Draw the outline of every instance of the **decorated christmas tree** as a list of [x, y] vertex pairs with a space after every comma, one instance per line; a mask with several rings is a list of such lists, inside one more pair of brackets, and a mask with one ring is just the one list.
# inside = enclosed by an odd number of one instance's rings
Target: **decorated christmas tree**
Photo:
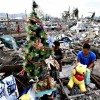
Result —
[[23, 58], [24, 58], [24, 61], [23, 66], [26, 71], [28, 76], [29, 76], [30, 79], [34, 79], [34, 80], [38, 77], [39, 80], [41, 80], [45, 78], [46, 74], [46, 68], [47, 68], [45, 63], [45, 59], [49, 57], [52, 53], [52, 49], [48, 47], [46, 41], [47, 37], [45, 32], [43, 28], [43, 26], [41, 20], [36, 12], [36, 10], [38, 7], [38, 6], [34, 0], [32, 8], [32, 12], [29, 17], [28, 17], [26, 21], [27, 27], [26, 26], [27, 36], [27, 41], [28, 43], [26, 47], [25, 48], [25, 54]]

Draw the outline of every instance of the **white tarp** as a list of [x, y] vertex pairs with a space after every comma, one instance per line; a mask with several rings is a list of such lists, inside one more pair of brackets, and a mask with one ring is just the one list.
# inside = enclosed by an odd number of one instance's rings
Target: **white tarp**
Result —
[[19, 95], [16, 83], [15, 79], [13, 75], [11, 75], [2, 80], [2, 82], [3, 82], [5, 86], [4, 85], [5, 97], [8, 99], [0, 99], [1, 100], [18, 100], [16, 99], [20, 96]]
[[5, 84], [1, 82], [0, 83], [0, 100], [7, 100], [6, 96], [5, 95], [5, 89], [4, 91]]

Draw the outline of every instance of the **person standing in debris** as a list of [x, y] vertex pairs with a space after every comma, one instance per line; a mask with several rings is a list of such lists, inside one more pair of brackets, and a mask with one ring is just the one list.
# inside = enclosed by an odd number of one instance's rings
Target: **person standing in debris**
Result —
[[76, 65], [79, 61], [81, 64], [87, 65], [87, 68], [92, 69], [93, 71], [94, 63], [96, 60], [96, 56], [90, 49], [90, 45], [86, 43], [83, 45], [83, 48], [81, 52], [80, 50], [77, 56], [77, 58]]
[[17, 28], [17, 32], [20, 33], [20, 27], [18, 22], [16, 22]]
[[60, 66], [60, 73], [62, 70], [62, 64], [61, 60], [63, 59], [63, 55], [61, 49], [58, 47], [60, 47], [60, 43], [57, 41], [55, 41], [54, 44], [55, 45], [54, 50], [55, 59], [57, 60]]

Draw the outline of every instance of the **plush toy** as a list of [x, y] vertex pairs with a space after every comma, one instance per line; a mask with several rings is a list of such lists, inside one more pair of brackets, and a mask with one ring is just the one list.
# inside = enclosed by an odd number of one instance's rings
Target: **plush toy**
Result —
[[25, 94], [18, 99], [20, 100], [31, 100], [31, 99], [28, 93], [26, 94]]
[[73, 88], [74, 82], [77, 86], [78, 84], [81, 91], [82, 92], [86, 92], [85, 81], [85, 76], [86, 72], [90, 72], [90, 70], [86, 67], [88, 66], [78, 63], [76, 67], [74, 67], [72, 74], [72, 76], [68, 84], [68, 87]]

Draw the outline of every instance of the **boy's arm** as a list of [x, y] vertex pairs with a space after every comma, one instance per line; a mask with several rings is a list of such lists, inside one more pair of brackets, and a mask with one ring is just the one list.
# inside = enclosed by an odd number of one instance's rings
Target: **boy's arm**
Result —
[[90, 65], [89, 64], [88, 68], [93, 68], [94, 64], [94, 63], [96, 60], [96, 55], [94, 54], [92, 54], [92, 61]]
[[91, 68], [94, 66], [94, 62], [93, 60], [91, 64], [90, 64], [88, 68], [90, 69]]

